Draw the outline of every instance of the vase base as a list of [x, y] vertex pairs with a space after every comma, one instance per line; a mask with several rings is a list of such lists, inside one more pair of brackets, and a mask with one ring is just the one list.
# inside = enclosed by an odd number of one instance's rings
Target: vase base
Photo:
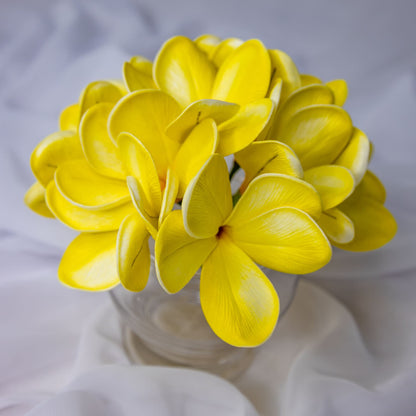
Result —
[[229, 380], [235, 380], [246, 371], [251, 364], [256, 353], [256, 349], [235, 349], [229, 354], [220, 354], [217, 358], [212, 356], [203, 358], [196, 359], [191, 356], [182, 355], [184, 356], [167, 357], [157, 353], [152, 346], [147, 346], [144, 340], [127, 327], [125, 327], [123, 333], [123, 341], [125, 349], [132, 363], [136, 364], [170, 366], [191, 368], [208, 372]]

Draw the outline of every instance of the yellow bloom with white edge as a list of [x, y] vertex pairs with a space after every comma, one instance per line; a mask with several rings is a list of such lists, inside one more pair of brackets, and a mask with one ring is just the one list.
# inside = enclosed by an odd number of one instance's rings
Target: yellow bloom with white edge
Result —
[[[300, 75], [301, 85], [287, 82], [288, 88], [292, 86], [292, 92], [280, 101], [267, 126], [258, 140], [236, 154], [236, 160], [246, 173], [246, 177], [241, 189], [242, 192], [254, 177], [264, 172], [279, 172], [283, 169], [287, 169], [287, 173], [304, 179], [313, 185], [321, 195], [323, 207], [323, 213], [318, 222], [333, 244], [345, 249], [372, 250], [384, 245], [394, 237], [396, 227], [390, 226], [385, 230], [382, 221], [367, 230], [373, 234], [368, 238], [359, 230], [364, 223], [355, 214], [355, 221], [340, 208], [341, 204], [349, 198], [366, 174], [371, 154], [371, 143], [365, 134], [353, 125], [348, 113], [340, 107], [346, 101], [348, 90], [344, 80], [336, 80], [323, 84], [320, 79], [309, 75]], [[290, 147], [298, 158], [301, 166], [296, 168], [293, 156], [291, 167], [278, 163], [279, 158], [274, 156], [289, 152], [283, 148], [283, 143]], [[383, 207], [377, 207], [379, 216], [386, 217], [387, 223], [392, 224], [391, 214]], [[294, 65], [290, 64], [286, 68], [292, 68], [292, 79], [297, 79]], [[363, 238], [367, 243], [361, 244]]]
[[58, 274], [63, 283], [72, 287], [88, 290], [106, 290], [121, 282], [127, 287], [133, 290], [141, 290], [146, 283], [150, 265], [150, 255], [147, 243], [149, 235], [144, 222], [137, 213], [131, 200], [126, 182], [127, 171], [123, 167], [118, 148], [111, 141], [107, 132], [107, 117], [115, 103], [124, 95], [124, 90], [116, 84], [104, 81], [100, 81], [91, 84], [83, 91], [79, 103], [67, 108], [61, 115], [61, 128], [67, 128], [43, 140], [33, 152], [31, 161], [33, 172], [42, 185], [35, 184], [28, 192], [25, 199], [27, 204], [45, 216], [56, 217], [65, 224], [81, 233], [68, 247], [62, 259]]
[[37, 213], [44, 216], [53, 218], [54, 214], [49, 209], [46, 204], [45, 197], [46, 188], [53, 179], [56, 170], [60, 166], [68, 161], [84, 158], [83, 150], [81, 144], [78, 134], [79, 123], [83, 115], [89, 108], [98, 103], [115, 103], [125, 94], [125, 90], [121, 83], [117, 81], [97, 81], [88, 85], [81, 93], [78, 103], [72, 105], [66, 108], [61, 114], [59, 122], [59, 131], [55, 132], [44, 139], [38, 144], [32, 153], [30, 162], [32, 170], [37, 181], [30, 189], [25, 196], [25, 203], [33, 210]]
[[279, 312], [279, 299], [271, 283], [255, 263], [283, 272], [298, 274], [309, 273], [322, 267], [331, 259], [331, 247], [325, 235], [313, 219], [320, 216], [321, 206], [319, 195], [312, 186], [301, 180], [282, 174], [265, 174], [254, 179], [233, 209], [230, 183], [226, 164], [222, 156], [214, 154], [207, 162], [191, 182], [185, 193], [181, 211], [174, 211], [167, 216], [158, 233], [155, 247], [156, 269], [160, 282], [167, 292], [174, 293], [182, 289], [202, 265], [200, 292], [202, 309], [209, 324], [215, 333], [229, 344], [248, 347], [259, 345], [270, 336], [276, 324]]

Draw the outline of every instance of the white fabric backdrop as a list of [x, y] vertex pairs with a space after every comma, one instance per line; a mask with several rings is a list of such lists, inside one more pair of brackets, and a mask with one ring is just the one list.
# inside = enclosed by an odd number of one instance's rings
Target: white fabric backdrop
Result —
[[[35, 415], [56, 414], [56, 409], [66, 409], [74, 414], [119, 414], [128, 415], [142, 411], [152, 415], [187, 414], [176, 398], [195, 387], [187, 403], [198, 402], [198, 413], [224, 405], [223, 390], [230, 396], [229, 408], [223, 407], [224, 414], [255, 414], [246, 397], [261, 415], [303, 416], [310, 415], [414, 415], [416, 411], [416, 250], [415, 122], [416, 110], [415, 68], [415, 1], [297, 1], [256, 0], [247, 5], [237, 0], [199, 0], [159, 1], [4, 0], [0, 1], [0, 194], [0, 265], [0, 415], [22, 415], [46, 399], [54, 398], [31, 413]], [[350, 94], [347, 107], [356, 125], [366, 132], [377, 147], [372, 168], [385, 182], [388, 192], [388, 205], [398, 219], [399, 233], [391, 245], [369, 254], [336, 253], [330, 266], [301, 282], [295, 301], [274, 335], [258, 355], [249, 371], [235, 383], [242, 395], [230, 385], [208, 375], [159, 367], [126, 367], [128, 360], [120, 344], [120, 328], [105, 294], [80, 293], [60, 286], [55, 276], [61, 253], [74, 234], [58, 223], [34, 215], [22, 203], [23, 194], [33, 180], [29, 168], [29, 154], [39, 140], [56, 129], [59, 110], [76, 100], [82, 87], [94, 79], [119, 77], [122, 62], [132, 54], [142, 54], [151, 58], [167, 36], [182, 34], [194, 37], [210, 31], [220, 36], [259, 37], [268, 46], [284, 50], [293, 56], [302, 72], [312, 72], [326, 80], [343, 77], [349, 82]], [[169, 410], [152, 409], [151, 397], [165, 397]], [[131, 384], [154, 387], [139, 397]], [[172, 380], [180, 379], [184, 390], [172, 389]], [[125, 398], [122, 409], [117, 401], [122, 392]], [[58, 397], [70, 380], [72, 384]], [[77, 410], [68, 403], [79, 403]]]

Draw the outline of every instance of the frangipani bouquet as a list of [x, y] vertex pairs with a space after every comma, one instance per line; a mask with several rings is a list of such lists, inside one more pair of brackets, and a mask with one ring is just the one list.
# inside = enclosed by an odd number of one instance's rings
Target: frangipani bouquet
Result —
[[[300, 274], [313, 272], [330, 262], [333, 246], [346, 250], [363, 251], [377, 249], [392, 239], [396, 231], [395, 220], [384, 206], [385, 192], [383, 185], [367, 168], [373, 147], [364, 133], [354, 126], [349, 115], [342, 107], [347, 95], [347, 85], [342, 79], [324, 83], [312, 75], [300, 75], [292, 59], [281, 50], [267, 50], [259, 40], [220, 39], [209, 34], [193, 40], [180, 36], [169, 39], [162, 47], [153, 62], [137, 55], [123, 65], [123, 80], [95, 81], [85, 88], [78, 101], [61, 112], [58, 131], [42, 140], [32, 153], [31, 166], [37, 181], [27, 192], [25, 202], [38, 214], [57, 219], [80, 233], [67, 248], [58, 271], [60, 282], [73, 288], [88, 290], [109, 290], [120, 283], [128, 290], [141, 291], [147, 284], [151, 260], [149, 238], [155, 239], [154, 259], [158, 280], [167, 293], [179, 292], [202, 266], [200, 286], [201, 305], [208, 324], [221, 339], [235, 346], [251, 347], [263, 343], [272, 333], [279, 315], [279, 299], [274, 287], [257, 264], [285, 273]], [[238, 191], [232, 194], [230, 179], [241, 168], [245, 177]]]

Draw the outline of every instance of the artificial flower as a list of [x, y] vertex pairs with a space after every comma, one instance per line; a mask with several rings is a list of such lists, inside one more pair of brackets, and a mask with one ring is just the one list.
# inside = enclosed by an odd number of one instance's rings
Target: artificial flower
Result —
[[256, 346], [265, 341], [273, 331], [277, 320], [279, 308], [278, 298], [271, 283], [255, 263], [283, 272], [297, 274], [310, 273], [325, 265], [331, 259], [331, 247], [325, 235], [312, 218], [320, 216], [321, 206], [319, 195], [312, 186], [303, 181], [286, 175], [272, 174], [262, 175], [253, 180], [233, 209], [229, 178], [226, 164], [222, 156], [215, 154], [209, 159], [190, 184], [185, 194], [181, 211], [172, 211], [162, 225], [157, 236], [155, 248], [156, 270], [160, 282], [167, 292], [174, 293], [182, 289], [202, 265], [200, 292], [202, 309], [209, 324], [217, 335], [230, 344], [238, 346]]

